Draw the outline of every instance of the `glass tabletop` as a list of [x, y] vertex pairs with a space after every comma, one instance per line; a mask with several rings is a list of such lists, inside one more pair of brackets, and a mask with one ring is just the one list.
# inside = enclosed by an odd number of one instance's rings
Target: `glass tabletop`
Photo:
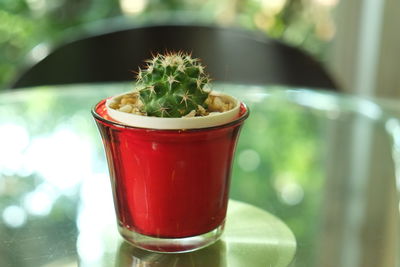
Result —
[[[400, 188], [400, 172], [400, 124], [398, 115], [379, 101], [299, 88], [221, 84], [216, 84], [214, 89], [229, 93], [241, 99], [250, 107], [251, 113], [242, 130], [235, 157], [230, 194], [231, 198], [260, 208], [280, 219], [294, 235], [297, 245], [295, 255], [289, 266], [355, 267], [400, 266], [399, 196]], [[167, 265], [156, 265], [160, 255], [137, 251], [122, 241], [117, 232], [107, 166], [100, 137], [90, 113], [92, 106], [103, 98], [133, 89], [130, 84], [109, 84], [37, 87], [0, 94], [0, 266], [178, 266], [175, 258], [170, 258]], [[251, 250], [236, 250], [228, 243], [220, 242], [204, 250], [188, 256], [187, 266], [204, 266], [188, 259], [208, 257], [223, 247], [227, 252], [223, 256], [232, 260], [219, 260], [214, 266], [244, 266], [231, 258], [233, 252], [243, 254], [253, 266], [258, 262]], [[238, 220], [238, 224], [247, 222]]]

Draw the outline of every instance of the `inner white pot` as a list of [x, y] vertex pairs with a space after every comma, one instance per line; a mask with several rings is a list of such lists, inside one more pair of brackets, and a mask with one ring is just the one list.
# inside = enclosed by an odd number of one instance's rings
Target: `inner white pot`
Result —
[[206, 116], [175, 118], [164, 118], [148, 116], [138, 115], [119, 111], [109, 107], [111, 103], [115, 102], [115, 99], [126, 93], [112, 97], [106, 100], [106, 106], [109, 116], [118, 121], [124, 124], [131, 126], [144, 128], [159, 129], [195, 129], [211, 127], [225, 124], [231, 122], [239, 115], [240, 109], [240, 102], [235, 98], [229, 95], [218, 92], [212, 91], [212, 95], [221, 97], [223, 99], [234, 103], [234, 107], [230, 110], [225, 112], [219, 112], [211, 113]]

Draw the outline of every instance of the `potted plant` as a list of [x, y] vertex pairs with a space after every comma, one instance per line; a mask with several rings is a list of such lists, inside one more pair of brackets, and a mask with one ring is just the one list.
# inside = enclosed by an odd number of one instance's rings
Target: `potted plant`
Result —
[[249, 114], [247, 107], [232, 96], [211, 91], [209, 84], [210, 80], [199, 60], [183, 53], [169, 53], [165, 55], [157, 55], [147, 62], [147, 67], [143, 70], [139, 69], [135, 91], [111, 97], [98, 103], [92, 111], [103, 139], [109, 167], [120, 234], [134, 245], [149, 250], [163, 252], [182, 252], [194, 250], [215, 242], [222, 234], [226, 213], [233, 156], [237, 140], [242, 124]]

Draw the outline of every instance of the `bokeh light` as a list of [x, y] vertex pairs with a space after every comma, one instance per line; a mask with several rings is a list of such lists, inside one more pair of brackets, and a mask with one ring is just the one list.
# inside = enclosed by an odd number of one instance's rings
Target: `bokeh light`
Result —
[[0, 124], [0, 146], [2, 151], [3, 151], [0, 155], [0, 169], [4, 173], [9, 174], [13, 173], [20, 168], [23, 163], [20, 156], [27, 147], [29, 145], [30, 139], [29, 135], [25, 128], [21, 125], [12, 123], [5, 124]]
[[303, 199], [304, 197], [304, 192], [303, 188], [299, 183], [294, 174], [290, 172], [285, 172], [287, 173], [282, 173], [277, 176], [275, 180], [274, 186], [277, 192], [279, 197], [282, 202], [288, 205], [296, 205], [300, 203]]
[[44, 216], [48, 215], [51, 211], [53, 204], [59, 195], [53, 187], [46, 183], [43, 183], [35, 188], [33, 191], [26, 194], [23, 201], [25, 209], [27, 210], [29, 214], [40, 216]]
[[13, 228], [17, 228], [22, 226], [25, 224], [27, 217], [26, 213], [24, 209], [18, 206], [14, 205], [9, 205], [11, 206], [6, 207], [3, 212], [2, 214], [3, 222], [8, 226]]
[[137, 14], [143, 12], [147, 4], [148, 0], [120, 0], [120, 4], [122, 11], [126, 14]]
[[[82, 183], [80, 194], [81, 201], [78, 211], [77, 225], [79, 232], [77, 244], [77, 249], [83, 266], [95, 266], [100, 262], [105, 251], [115, 251], [116, 242], [110, 242], [108, 247], [103, 246], [103, 240], [108, 238], [110, 238], [102, 234], [109, 232], [107, 229], [117, 229], [112, 195], [110, 183], [108, 175], [101, 173], [89, 175]], [[116, 237], [118, 233], [114, 233]]]
[[250, 149], [247, 149], [240, 152], [238, 158], [238, 163], [241, 169], [248, 172], [254, 171], [259, 167], [260, 163], [260, 157], [258, 153], [254, 150]]
[[91, 150], [91, 145], [75, 132], [66, 126], [60, 125], [54, 132], [48, 135], [35, 137], [32, 141], [26, 152], [26, 164], [32, 169], [41, 175], [46, 182], [62, 191], [66, 192], [70, 189], [72, 190], [77, 185], [86, 177], [90, 174], [92, 169]]

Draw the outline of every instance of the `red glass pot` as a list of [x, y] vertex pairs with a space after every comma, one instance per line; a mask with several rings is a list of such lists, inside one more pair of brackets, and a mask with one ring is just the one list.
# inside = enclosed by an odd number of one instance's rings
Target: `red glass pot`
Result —
[[222, 233], [226, 214], [233, 156], [241, 127], [249, 114], [247, 107], [241, 103], [239, 116], [231, 122], [220, 126], [199, 129], [177, 130], [161, 130], [128, 126], [114, 120], [108, 116], [105, 105], [105, 100], [101, 100], [92, 111], [103, 141], [108, 163], [119, 229], [122, 236], [131, 243], [144, 249], [161, 252], [187, 252], [206, 246], [216, 241]]

